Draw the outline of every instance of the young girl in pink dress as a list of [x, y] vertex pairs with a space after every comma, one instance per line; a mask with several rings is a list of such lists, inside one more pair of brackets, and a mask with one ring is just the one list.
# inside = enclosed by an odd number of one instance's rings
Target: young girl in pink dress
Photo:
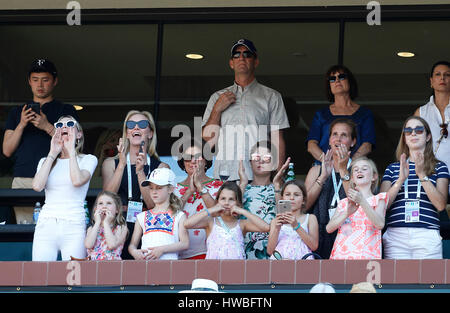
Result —
[[373, 161], [365, 157], [354, 159], [351, 165], [351, 186], [347, 193], [347, 198], [340, 200], [335, 213], [326, 227], [327, 232], [331, 233], [338, 229], [338, 233], [331, 254], [330, 259], [381, 259], [381, 244], [382, 246], [381, 232], [385, 223], [385, 213], [388, 200], [388, 195], [385, 193], [373, 194], [378, 182], [378, 172], [376, 166]]
[[275, 259], [274, 252], [278, 252], [278, 258], [287, 259], [299, 260], [305, 255], [317, 249], [319, 236], [318, 231], [318, 224], [317, 219], [314, 214], [305, 214], [304, 210], [307, 196], [306, 189], [301, 181], [297, 180], [293, 180], [285, 183], [281, 190], [281, 200], [290, 200], [291, 206], [291, 212], [277, 213], [276, 218], [271, 221], [269, 237], [267, 248], [267, 253], [271, 255], [271, 259]]
[[[247, 232], [269, 232], [269, 225], [257, 216], [242, 208], [242, 192], [235, 182], [225, 182], [219, 190], [216, 198], [217, 204], [213, 207], [202, 211], [189, 217], [185, 222], [186, 229], [205, 229], [207, 237], [207, 250], [206, 259], [245, 259], [246, 255], [244, 251], [244, 237]], [[239, 214], [247, 218], [248, 219], [239, 219]]]
[[88, 259], [93, 260], [121, 260], [121, 254], [128, 231], [126, 223], [121, 211], [122, 209], [122, 203], [120, 197], [115, 193], [107, 191], [103, 191], [98, 194], [95, 202], [93, 211], [92, 222], [93, 225], [88, 228], [85, 240], [85, 246], [87, 249]]

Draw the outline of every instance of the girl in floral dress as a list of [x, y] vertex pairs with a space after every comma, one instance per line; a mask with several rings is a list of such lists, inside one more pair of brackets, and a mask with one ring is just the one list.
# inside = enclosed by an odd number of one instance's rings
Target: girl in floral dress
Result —
[[[184, 225], [188, 229], [205, 229], [207, 237], [207, 252], [206, 259], [245, 259], [244, 244], [243, 238], [247, 232], [267, 232], [270, 226], [257, 216], [242, 208], [242, 195], [241, 191], [235, 182], [225, 182], [218, 191], [217, 200], [217, 204], [213, 207], [209, 209], [205, 209], [200, 213], [192, 215], [186, 220]], [[243, 215], [246, 219], [239, 219], [239, 215]]]
[[382, 243], [381, 232], [385, 224], [385, 214], [389, 196], [385, 192], [374, 195], [373, 191], [377, 188], [378, 174], [376, 166], [374, 162], [366, 157], [361, 157], [352, 161], [351, 168], [351, 176], [350, 187], [347, 193], [347, 198], [340, 200], [335, 213], [326, 227], [327, 232], [330, 233], [338, 229], [338, 233], [331, 254], [330, 259], [381, 259]]
[[305, 214], [306, 201], [307, 197], [306, 189], [302, 181], [296, 180], [285, 182], [281, 190], [281, 198], [284, 200], [290, 200], [291, 206], [291, 211], [277, 214], [275, 219], [271, 221], [267, 252], [271, 255], [271, 259], [275, 259], [274, 253], [276, 250], [282, 259], [300, 260], [305, 255], [317, 249], [319, 236], [317, 219], [314, 214]]
[[107, 191], [102, 191], [97, 197], [94, 206], [92, 221], [93, 221], [93, 225], [88, 228], [85, 240], [85, 245], [87, 249], [88, 259], [93, 260], [121, 260], [121, 253], [128, 233], [128, 229], [124, 218], [122, 214], [122, 203], [120, 197], [115, 193]]

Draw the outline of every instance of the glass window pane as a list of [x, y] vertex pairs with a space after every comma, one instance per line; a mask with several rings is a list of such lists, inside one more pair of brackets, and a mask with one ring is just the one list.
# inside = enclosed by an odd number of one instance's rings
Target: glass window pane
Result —
[[[373, 154], [373, 158], [377, 161], [380, 170], [384, 170], [387, 165], [394, 160], [394, 155], [404, 120], [420, 106], [428, 102], [431, 92], [429, 80], [429, 72], [433, 64], [440, 60], [448, 60], [450, 48], [450, 42], [444, 38], [448, 38], [449, 21], [409, 21], [403, 22], [397, 21], [383, 22], [380, 26], [370, 26], [365, 23], [346, 22], [345, 33], [344, 64], [348, 66], [355, 75], [358, 81], [360, 97], [355, 101], [362, 105], [367, 105], [372, 110], [376, 117], [377, 147]], [[416, 56], [409, 58], [398, 57], [397, 52], [412, 52]]]
[[[147, 110], [153, 113], [157, 31], [157, 25], [118, 25], [92, 25], [72, 26], [62, 25], [38, 25], [0, 26], [0, 35], [3, 41], [8, 43], [8, 49], [0, 49], [0, 103], [0, 120], [3, 127], [12, 104], [22, 104], [31, 99], [32, 95], [27, 80], [27, 72], [32, 61], [36, 58], [48, 58], [54, 63], [58, 71], [58, 84], [53, 92], [55, 98], [67, 103], [83, 106], [83, 110], [78, 112], [86, 137], [85, 149], [87, 153], [96, 153], [101, 163], [105, 136], [114, 130], [121, 130], [124, 117], [130, 109]], [[98, 170], [102, 167], [99, 162]]]
[[[164, 26], [160, 119], [160, 131], [166, 139], [170, 137], [170, 131], [173, 126], [181, 123], [186, 124], [193, 128], [193, 116], [202, 117], [209, 97], [216, 91], [233, 84], [234, 74], [229, 65], [230, 52], [232, 44], [241, 38], [247, 38], [253, 41], [257, 49], [260, 63], [256, 71], [256, 76], [259, 82], [280, 92], [284, 98], [292, 126], [286, 134], [288, 142], [288, 154], [294, 158], [297, 173], [306, 173], [312, 161], [312, 157], [305, 163], [304, 158], [309, 157], [305, 144], [307, 129], [318, 104], [325, 105], [325, 96], [323, 86], [323, 76], [326, 69], [337, 62], [339, 35], [339, 23], [234, 23], [232, 24], [173, 24]], [[170, 153], [170, 146], [178, 138], [172, 138], [161, 148], [164, 154]], [[203, 54], [203, 59], [194, 60], [184, 57], [189, 53]]]

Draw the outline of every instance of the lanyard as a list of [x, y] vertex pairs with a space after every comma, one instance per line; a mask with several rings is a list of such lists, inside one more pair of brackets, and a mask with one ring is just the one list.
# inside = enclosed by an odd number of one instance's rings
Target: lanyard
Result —
[[[404, 183], [405, 197], [405, 199], [409, 199], [408, 190], [408, 178], [407, 178]], [[416, 199], [420, 199], [421, 183], [419, 179], [418, 180], [416, 195]]]
[[[131, 200], [132, 198], [132, 188], [131, 171], [131, 165], [129, 153], [127, 155], [127, 166], [128, 184], [128, 199]], [[150, 158], [147, 153], [147, 163], [149, 166], [150, 168]], [[140, 198], [142, 202], [142, 193], [140, 197]]]
[[[405, 199], [409, 199], [408, 186], [408, 177], [407, 177], [404, 183], [405, 197]], [[421, 183], [418, 177], [418, 181], [416, 195], [416, 199], [420, 199]], [[409, 157], [407, 160], [407, 164], [409, 164]], [[408, 166], [408, 170], [409, 172], [409, 168]]]
[[[332, 172], [332, 176], [334, 191], [334, 195], [331, 203], [331, 207], [334, 207], [340, 199], [339, 195], [339, 191], [342, 184], [342, 182], [341, 178], [338, 185], [337, 182], [335, 171], [333, 166]], [[351, 158], [349, 158], [347, 166], [347, 170], [348, 169], [350, 164], [351, 164]]]

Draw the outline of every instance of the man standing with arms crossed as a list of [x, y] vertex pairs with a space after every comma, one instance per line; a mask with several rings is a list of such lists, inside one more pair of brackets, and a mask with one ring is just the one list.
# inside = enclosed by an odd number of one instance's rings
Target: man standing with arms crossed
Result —
[[259, 83], [255, 77], [255, 71], [259, 64], [257, 51], [253, 43], [247, 39], [240, 39], [231, 47], [231, 57], [229, 61], [229, 66], [234, 72], [234, 85], [216, 92], [210, 97], [203, 117], [202, 128], [202, 137], [211, 147], [215, 147], [217, 153], [214, 169], [214, 177], [219, 178], [224, 172], [224, 176], [229, 176], [229, 180], [235, 181], [239, 179], [238, 171], [239, 167], [239, 161], [243, 160], [245, 172], [251, 181], [253, 176], [249, 161], [249, 152], [251, 148], [257, 141], [270, 139], [275, 146], [277, 151], [272, 151], [276, 158], [274, 165], [279, 169], [285, 161], [285, 144], [283, 136], [283, 129], [288, 128], [289, 124], [282, 98], [280, 93]]
[[[72, 105], [62, 103], [54, 99], [53, 95], [53, 91], [58, 82], [57, 71], [54, 65], [51, 61], [44, 59], [36, 59], [31, 65], [28, 75], [28, 81], [33, 97], [33, 101], [27, 104], [17, 106], [12, 108], [9, 113], [7, 118], [3, 142], [3, 154], [7, 157], [15, 157], [15, 162], [13, 172], [13, 176], [12, 189], [32, 189], [31, 185], [39, 160], [47, 155], [49, 151], [51, 138], [55, 131], [53, 124], [63, 115], [72, 115], [74, 118], [79, 119], [75, 109]], [[31, 223], [32, 208], [26, 207], [15, 207], [16, 220], [18, 224], [19, 222], [26, 220]]]

